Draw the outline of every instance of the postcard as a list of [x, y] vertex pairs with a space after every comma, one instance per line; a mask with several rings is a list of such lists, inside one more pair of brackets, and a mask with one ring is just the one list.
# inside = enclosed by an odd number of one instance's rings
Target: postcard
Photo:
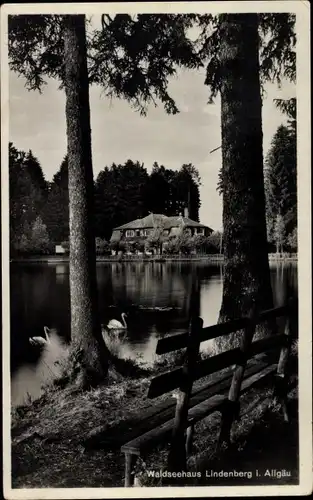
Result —
[[1, 146], [3, 374], [3, 478], [5, 499], [15, 499], [261, 496], [302, 495], [312, 492], [312, 412], [311, 223], [309, 2], [308, 1], [86, 3], [7, 3], [1, 7]]

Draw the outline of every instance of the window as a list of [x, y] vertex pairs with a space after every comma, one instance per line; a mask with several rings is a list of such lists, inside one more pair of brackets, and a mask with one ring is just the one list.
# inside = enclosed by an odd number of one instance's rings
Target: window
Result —
[[133, 237], [135, 234], [134, 230], [126, 230], [126, 237]]
[[146, 229], [145, 232], [145, 236], [149, 236], [149, 235], [151, 231], [150, 229]]
[[205, 229], [203, 228], [198, 228], [198, 234], [204, 235], [205, 233]]

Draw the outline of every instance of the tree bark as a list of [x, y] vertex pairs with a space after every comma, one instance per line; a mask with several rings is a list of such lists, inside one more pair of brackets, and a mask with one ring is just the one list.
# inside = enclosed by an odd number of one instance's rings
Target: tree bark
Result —
[[222, 180], [223, 202], [223, 238], [225, 262], [225, 269], [222, 304], [220, 312], [220, 322], [249, 314], [254, 304], [260, 310], [271, 307], [273, 303], [268, 259], [265, 208], [262, 139], [262, 104], [260, 90], [259, 63], [258, 20], [257, 14], [221, 14], [221, 46], [220, 55], [222, 143]]
[[98, 298], [97, 293], [95, 240], [93, 226], [93, 191], [94, 187], [92, 165], [89, 93], [89, 87], [87, 65], [85, 15], [69, 15], [64, 17], [64, 48], [66, 107], [66, 115], [68, 150], [69, 219], [70, 245], [70, 293], [71, 315], [71, 352], [72, 370], [77, 377], [76, 381], [84, 387], [95, 385], [105, 377], [107, 370], [107, 360], [105, 347], [102, 339], [100, 322], [98, 312]]

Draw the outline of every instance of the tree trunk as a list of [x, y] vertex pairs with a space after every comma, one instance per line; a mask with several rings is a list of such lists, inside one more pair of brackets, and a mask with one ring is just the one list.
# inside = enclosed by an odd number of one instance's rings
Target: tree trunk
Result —
[[105, 348], [102, 338], [98, 309], [95, 242], [93, 227], [93, 183], [89, 97], [89, 87], [87, 67], [85, 15], [69, 15], [64, 17], [64, 50], [65, 72], [66, 114], [68, 149], [69, 218], [70, 240], [70, 293], [71, 315], [71, 351], [72, 369], [77, 377], [77, 383], [84, 387], [92, 386], [103, 380], [107, 371], [107, 360]]
[[249, 314], [254, 303], [261, 310], [272, 306], [273, 302], [268, 261], [263, 168], [261, 102], [259, 71], [258, 14], [221, 14], [221, 48], [220, 52], [221, 68], [222, 158], [223, 224], [223, 241], [225, 261], [225, 269], [222, 304], [220, 314], [220, 322]]

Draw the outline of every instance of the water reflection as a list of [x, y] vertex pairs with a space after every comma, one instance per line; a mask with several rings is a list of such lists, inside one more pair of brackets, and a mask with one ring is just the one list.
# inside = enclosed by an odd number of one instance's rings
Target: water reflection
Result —
[[[221, 303], [223, 275], [222, 266], [214, 266], [201, 263], [181, 263], [99, 263], [97, 267], [97, 277], [99, 292], [99, 305], [101, 322], [104, 326], [113, 318], [121, 321], [122, 312], [127, 313], [128, 330], [117, 339], [113, 336], [108, 340], [120, 356], [140, 359], [149, 363], [155, 359], [155, 351], [158, 338], [166, 334], [173, 334], [185, 331], [192, 315], [200, 315], [204, 321], [204, 327], [217, 323]], [[64, 346], [70, 339], [69, 283], [68, 265], [11, 265], [11, 357], [12, 379], [12, 402], [19, 405], [27, 396], [27, 392], [34, 398], [40, 393], [40, 387], [59, 367], [55, 362], [61, 360], [64, 354]], [[287, 282], [297, 295], [297, 268], [294, 264], [280, 264], [271, 266], [271, 276], [275, 306], [280, 305], [284, 302]], [[58, 333], [44, 351], [38, 352], [29, 345], [28, 339], [32, 336], [42, 335], [44, 325], [56, 329]], [[202, 349], [209, 349], [209, 343], [202, 344]]]
[[69, 273], [69, 269], [68, 265], [64, 264], [58, 264], [55, 266], [56, 278], [56, 283], [61, 284], [67, 281], [68, 279]]

